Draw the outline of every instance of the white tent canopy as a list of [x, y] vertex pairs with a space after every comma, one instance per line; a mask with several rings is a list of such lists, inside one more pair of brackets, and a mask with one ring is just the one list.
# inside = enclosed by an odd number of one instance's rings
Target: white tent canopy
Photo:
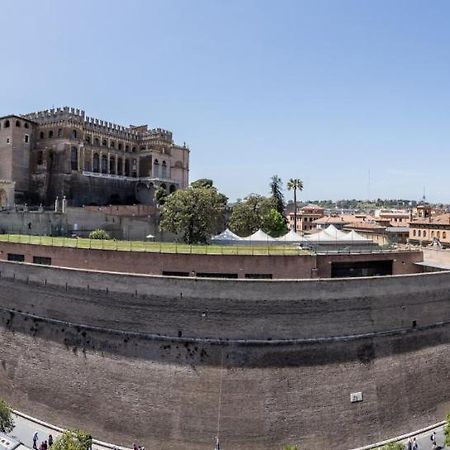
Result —
[[338, 241], [347, 240], [347, 234], [338, 229], [333, 225], [329, 225], [327, 228], [315, 234], [309, 235], [306, 238], [307, 241], [312, 242], [324, 242], [331, 241], [333, 242]]
[[278, 241], [282, 243], [300, 243], [305, 241], [305, 238], [301, 236], [293, 230], [291, 229], [289, 232], [282, 236], [277, 238], [277, 242]]
[[358, 233], [354, 230], [352, 230], [347, 234], [346, 239], [348, 240], [358, 242], [372, 242], [372, 240], [365, 237]]
[[225, 230], [221, 233], [211, 238], [212, 243], [213, 242], [223, 242], [240, 241], [243, 239], [237, 235], [227, 228], [226, 230]]
[[266, 233], [260, 229], [248, 237], [242, 238], [242, 240], [254, 242], [276, 242], [277, 240]]

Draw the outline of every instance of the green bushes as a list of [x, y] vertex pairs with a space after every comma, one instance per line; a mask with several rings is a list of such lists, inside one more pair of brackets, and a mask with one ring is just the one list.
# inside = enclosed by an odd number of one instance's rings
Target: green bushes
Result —
[[101, 229], [97, 229], [91, 232], [90, 231], [89, 238], [91, 239], [106, 240], [110, 240], [111, 238], [110, 236], [105, 230]]
[[4, 401], [0, 399], [0, 431], [5, 433], [9, 433], [13, 430], [15, 426], [14, 421], [12, 416], [12, 412], [10, 406]]
[[450, 446], [450, 412], [447, 416], [446, 420], [447, 422], [444, 428], [445, 444], [446, 446]]
[[58, 438], [54, 442], [52, 446], [52, 450], [89, 450], [92, 446], [92, 437], [88, 434], [82, 431], [76, 430], [67, 430]]

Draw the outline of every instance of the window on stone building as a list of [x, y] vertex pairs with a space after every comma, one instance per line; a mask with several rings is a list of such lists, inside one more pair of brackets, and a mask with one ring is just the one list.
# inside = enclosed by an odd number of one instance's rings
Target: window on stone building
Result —
[[171, 186], [170, 184], [169, 192], [172, 193], [176, 191], [176, 186], [172, 184]]
[[161, 177], [163, 178], [167, 178], [167, 166], [166, 161], [163, 161], [162, 164]]
[[125, 171], [124, 175], [128, 177], [130, 176], [130, 163], [128, 159], [125, 159]]
[[71, 150], [71, 170], [73, 171], [77, 171], [78, 169], [78, 150], [76, 147], [72, 147]]
[[110, 148], [115, 148], [115, 143], [116, 142], [112, 141], [110, 143]]
[[117, 167], [117, 174], [119, 175], [123, 175], [123, 162], [122, 158], [118, 158]]
[[106, 146], [105, 147], [107, 146], [107, 141], [108, 140], [104, 139], [102, 141], [102, 146]]
[[24, 124], [24, 127], [28, 129], [29, 127], [28, 123], [26, 121]]
[[156, 159], [155, 158], [153, 165], [153, 176], [155, 177], [159, 177], [159, 161]]
[[10, 144], [10, 138], [7, 138], [6, 140], [6, 144]]
[[10, 122], [11, 121], [7, 120], [4, 122], [4, 128], [9, 128], [10, 126]]
[[418, 230], [417, 233], [418, 237], [421, 237], [421, 230]]
[[446, 239], [446, 233], [444, 230], [442, 233], [442, 238], [445, 239]]
[[29, 135], [27, 134], [25, 135], [24, 136], [24, 141], [25, 143], [29, 143]]
[[43, 163], [43, 153], [42, 151], [38, 151], [37, 156], [37, 165], [42, 165]]
[[423, 237], [426, 237], [427, 235], [427, 234], [426, 230], [423, 230]]
[[106, 155], [102, 155], [101, 160], [101, 172], [105, 174], [108, 172], [107, 160], [107, 156]]
[[132, 152], [135, 153], [136, 151], [136, 147], [132, 147]]
[[120, 143], [118, 145], [118, 150], [122, 150], [123, 149], [123, 145], [124, 144]]
[[44, 139], [44, 132], [41, 131], [40, 134], [40, 139]]
[[72, 138], [75, 139], [77, 138], [77, 130], [72, 130]]
[[63, 133], [63, 131], [60, 127], [60, 129], [58, 129], [57, 135], [58, 137], [62, 137]]
[[90, 135], [86, 135], [85, 140], [86, 142], [90, 144], [91, 143], [91, 139]]
[[437, 231], [436, 233], [438, 240], [440, 237], [440, 231]]
[[53, 138], [54, 133], [53, 132], [51, 129], [48, 134], [49, 139], [50, 138]]
[[413, 233], [414, 238], [416, 235], [416, 231], [414, 228]]
[[99, 172], [100, 167], [99, 166], [99, 156], [96, 152], [93, 157], [93, 171], [95, 172]]
[[18, 119], [16, 122], [16, 127], [21, 127], [21, 123]]
[[126, 145], [125, 148], [125, 152], [129, 152], [129, 145]]
[[109, 173], [111, 174], [115, 174], [115, 157], [113, 156], [110, 157], [109, 168]]

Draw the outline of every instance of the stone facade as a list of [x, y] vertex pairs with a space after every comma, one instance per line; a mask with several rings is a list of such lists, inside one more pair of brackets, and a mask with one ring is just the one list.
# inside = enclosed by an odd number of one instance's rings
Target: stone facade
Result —
[[11, 115], [0, 118], [0, 180], [15, 182], [15, 202], [52, 204], [57, 197], [66, 197], [70, 206], [78, 206], [92, 204], [98, 205], [132, 203], [153, 204], [155, 191], [161, 186], [169, 192], [187, 187], [189, 180], [189, 150], [186, 145], [180, 146], [174, 143], [171, 132], [159, 128], [149, 129], [147, 125], [125, 127], [85, 116], [85, 111], [64, 107], [19, 116]]

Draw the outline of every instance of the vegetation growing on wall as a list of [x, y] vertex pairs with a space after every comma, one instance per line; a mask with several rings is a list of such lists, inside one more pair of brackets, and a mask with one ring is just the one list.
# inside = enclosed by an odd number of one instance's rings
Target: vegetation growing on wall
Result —
[[105, 230], [101, 229], [97, 229], [91, 232], [90, 231], [89, 238], [91, 239], [108, 240], [112, 238], [110, 236]]
[[15, 426], [14, 421], [12, 416], [12, 412], [10, 407], [5, 401], [0, 399], [0, 431], [5, 433], [9, 433], [13, 430]]

